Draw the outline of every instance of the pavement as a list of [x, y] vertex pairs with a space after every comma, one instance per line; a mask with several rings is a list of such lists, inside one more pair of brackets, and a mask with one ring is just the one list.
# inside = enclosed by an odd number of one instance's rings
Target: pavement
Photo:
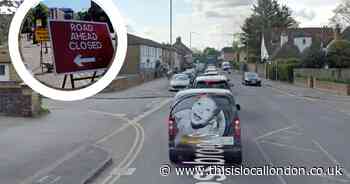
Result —
[[[231, 183], [287, 184], [302, 183], [307, 184], [350, 183], [350, 158], [350, 150], [344, 140], [349, 140], [350, 118], [346, 108], [349, 103], [345, 97], [337, 96], [328, 99], [310, 98], [306, 92], [301, 95], [292, 93], [303, 89], [289, 85], [291, 91], [282, 89], [273, 83], [266, 82], [262, 88], [242, 86], [240, 75], [234, 74], [229, 76], [236, 87], [232, 89], [237, 101], [242, 107], [240, 114], [242, 125], [243, 157], [245, 167], [281, 166], [328, 167], [339, 165], [343, 167], [344, 176], [238, 176], [212, 177], [208, 178], [188, 176], [178, 176], [173, 173], [166, 177], [160, 175], [159, 171], [161, 166], [165, 164], [170, 164], [168, 160], [168, 149], [167, 120], [171, 98], [174, 94], [167, 91], [169, 82], [165, 79], [159, 79], [121, 92], [101, 94], [89, 99], [78, 102], [58, 102], [45, 99], [44, 104], [51, 110], [50, 114], [38, 119], [6, 118], [0, 116], [0, 161], [0, 183], [9, 184], [25, 183], [29, 179], [50, 168], [86, 144], [93, 144], [108, 151], [113, 159], [113, 163], [88, 183], [95, 184], [122, 184], [143, 183], [147, 184], [182, 183]], [[79, 162], [74, 167], [77, 173], [81, 173]], [[170, 165], [172, 170], [176, 169], [174, 165]], [[344, 104], [338, 107], [338, 103]]]

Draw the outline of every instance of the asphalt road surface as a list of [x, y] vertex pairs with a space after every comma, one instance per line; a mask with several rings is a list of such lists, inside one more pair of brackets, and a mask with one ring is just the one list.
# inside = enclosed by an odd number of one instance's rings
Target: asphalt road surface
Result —
[[[132, 184], [136, 183], [149, 184], [157, 184], [200, 183], [201, 181], [192, 176], [177, 176], [173, 171], [169, 176], [161, 176], [159, 172], [162, 165], [168, 164], [167, 120], [171, 98], [174, 94], [167, 91], [168, 83], [164, 78], [118, 93], [101, 94], [93, 98], [79, 102], [66, 103], [44, 100], [51, 111], [50, 115], [37, 119], [30, 120], [19, 118], [8, 118], [0, 117], [0, 161], [0, 183], [9, 184], [25, 183], [38, 174], [52, 167], [85, 144], [92, 143], [109, 151], [113, 158], [113, 163], [107, 168], [94, 180], [89, 183], [96, 184]], [[235, 85], [233, 89], [237, 101], [242, 107], [240, 114], [242, 126], [244, 167], [280, 166], [329, 167], [339, 165], [343, 167], [344, 176], [230, 176], [215, 178], [205, 183], [241, 183], [292, 184], [296, 183], [327, 184], [349, 183], [350, 151], [347, 141], [350, 137], [350, 116], [349, 109], [338, 108], [343, 106], [336, 103], [350, 103], [339, 101], [335, 102], [329, 101], [325, 102], [316, 98], [312, 98], [294, 95], [274, 88], [270, 85], [261, 88], [241, 86], [241, 77], [235, 74], [230, 76]], [[175, 166], [171, 166], [174, 172]]]

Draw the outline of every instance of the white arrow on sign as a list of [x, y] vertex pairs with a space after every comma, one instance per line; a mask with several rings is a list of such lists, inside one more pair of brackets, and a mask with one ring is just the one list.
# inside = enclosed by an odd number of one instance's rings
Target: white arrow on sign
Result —
[[83, 63], [92, 63], [96, 62], [96, 58], [94, 57], [90, 57], [84, 58], [83, 59], [81, 55], [79, 55], [74, 59], [74, 63], [78, 65], [80, 67], [84, 66]]

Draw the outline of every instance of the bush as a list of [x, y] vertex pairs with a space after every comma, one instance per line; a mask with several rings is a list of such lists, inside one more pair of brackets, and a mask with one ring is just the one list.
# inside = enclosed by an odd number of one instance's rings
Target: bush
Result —
[[277, 79], [281, 81], [292, 82], [294, 81], [294, 69], [300, 67], [300, 59], [290, 58], [289, 59], [279, 60], [277, 60], [273, 63], [267, 66], [268, 77], [272, 80], [277, 80]]
[[327, 61], [327, 57], [325, 52], [320, 49], [316, 49], [310, 48], [303, 53], [302, 61], [303, 59], [302, 66], [305, 68], [322, 68], [328, 63]]
[[330, 66], [336, 68], [346, 68], [350, 67], [350, 42], [345, 40], [337, 40], [339, 41], [335, 41], [329, 46], [328, 51], [328, 58]]

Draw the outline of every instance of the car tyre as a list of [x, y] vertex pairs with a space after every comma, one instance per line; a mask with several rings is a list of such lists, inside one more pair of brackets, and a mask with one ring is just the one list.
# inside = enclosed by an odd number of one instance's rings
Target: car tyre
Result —
[[169, 150], [169, 158], [170, 162], [174, 164], [178, 164], [179, 163], [179, 159], [175, 151], [173, 150]]

